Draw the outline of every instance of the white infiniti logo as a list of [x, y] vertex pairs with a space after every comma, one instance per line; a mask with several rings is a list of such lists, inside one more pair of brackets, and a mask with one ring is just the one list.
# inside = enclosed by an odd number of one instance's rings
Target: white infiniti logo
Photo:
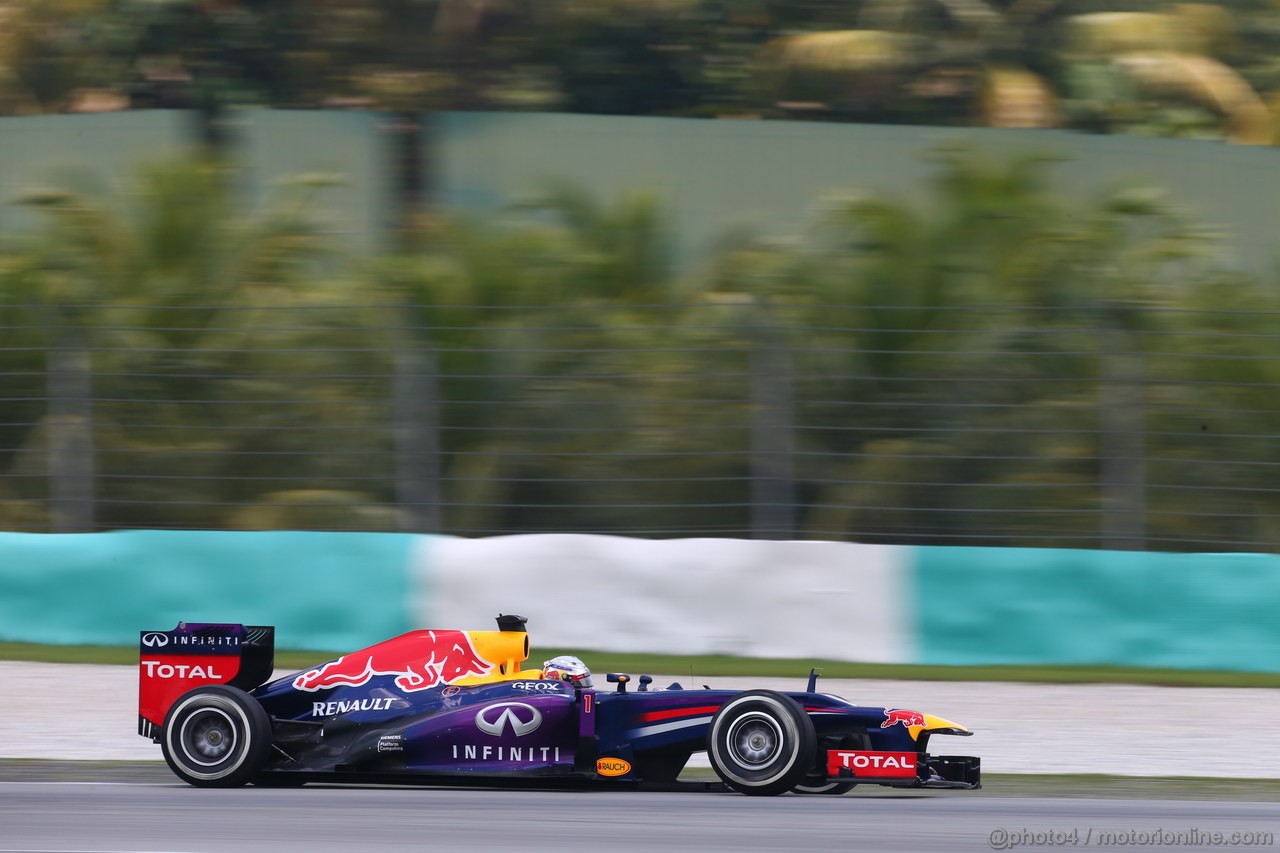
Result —
[[538, 729], [542, 721], [542, 716], [536, 708], [528, 704], [516, 702], [509, 702], [489, 706], [478, 711], [475, 718], [476, 727], [481, 731], [491, 735], [500, 736], [506, 728], [510, 728], [511, 732], [517, 737], [524, 736]]
[[150, 632], [142, 635], [142, 642], [144, 646], [151, 647], [165, 647], [168, 643], [168, 637], [162, 633], [154, 632]]

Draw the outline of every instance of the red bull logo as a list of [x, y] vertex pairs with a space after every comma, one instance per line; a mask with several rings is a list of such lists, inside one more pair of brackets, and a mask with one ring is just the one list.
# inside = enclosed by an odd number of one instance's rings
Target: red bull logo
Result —
[[300, 674], [294, 679], [293, 686], [297, 689], [309, 692], [341, 686], [362, 686], [376, 676], [396, 676], [394, 683], [405, 693], [431, 688], [470, 675], [484, 675], [493, 669], [493, 664], [481, 658], [465, 631], [426, 631], [412, 632], [342, 657]]
[[886, 720], [881, 723], [881, 728], [888, 728], [899, 723], [907, 727], [916, 726], [923, 727], [925, 723], [924, 715], [916, 711], [904, 709], [885, 709]]

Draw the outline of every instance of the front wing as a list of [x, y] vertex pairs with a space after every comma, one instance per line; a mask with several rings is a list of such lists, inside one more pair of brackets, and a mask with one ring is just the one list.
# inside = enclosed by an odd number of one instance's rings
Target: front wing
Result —
[[934, 756], [926, 753], [833, 749], [827, 752], [827, 779], [904, 787], [919, 787], [976, 789], [981, 787], [980, 758], [971, 756]]

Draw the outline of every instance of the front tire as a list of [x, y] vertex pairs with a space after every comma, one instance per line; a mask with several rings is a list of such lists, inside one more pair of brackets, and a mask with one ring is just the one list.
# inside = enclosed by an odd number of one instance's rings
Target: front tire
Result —
[[723, 705], [712, 720], [708, 734], [708, 753], [712, 767], [726, 785], [744, 794], [766, 796], [781, 794], [799, 785], [811, 771], [816, 752], [816, 736], [813, 723], [794, 700], [775, 691], [751, 690], [737, 695]]
[[853, 789], [857, 783], [843, 780], [835, 780], [833, 781], [816, 781], [798, 784], [793, 787], [792, 791], [797, 794], [839, 796], [844, 794]]
[[201, 787], [234, 787], [247, 783], [256, 775], [267, 759], [272, 739], [272, 727], [268, 716], [257, 700], [242, 690], [224, 685], [208, 685], [196, 688], [182, 695], [167, 712], [162, 731], [161, 744], [165, 760], [176, 775], [191, 785]]

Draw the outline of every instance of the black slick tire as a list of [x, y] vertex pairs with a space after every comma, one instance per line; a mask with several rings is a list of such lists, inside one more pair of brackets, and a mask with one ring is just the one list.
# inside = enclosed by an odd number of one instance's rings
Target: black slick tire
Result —
[[816, 736], [813, 723], [793, 699], [775, 691], [751, 690], [734, 696], [723, 705], [712, 719], [708, 733], [707, 748], [712, 767], [723, 782], [731, 788], [747, 795], [771, 796], [783, 793], [802, 783], [812, 771], [816, 752]]
[[243, 785], [255, 777], [268, 757], [272, 739], [272, 729], [270, 719], [258, 701], [244, 691], [225, 685], [207, 685], [195, 688], [179, 697], [166, 715], [161, 734], [162, 751], [167, 764], [179, 778], [195, 787], [233, 787]]
[[828, 780], [814, 781], [810, 780], [796, 785], [792, 789], [793, 793], [808, 795], [818, 795], [837, 796], [842, 795], [853, 789], [857, 783], [843, 780]]

